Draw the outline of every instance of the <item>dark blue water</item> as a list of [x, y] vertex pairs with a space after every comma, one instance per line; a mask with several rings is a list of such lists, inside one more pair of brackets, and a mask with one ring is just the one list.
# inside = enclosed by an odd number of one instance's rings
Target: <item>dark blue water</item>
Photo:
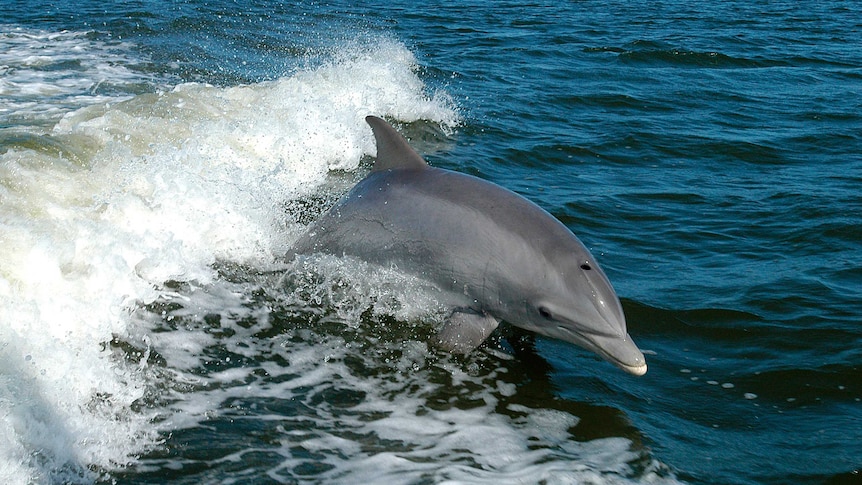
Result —
[[[109, 442], [71, 459], [40, 442], [37, 423], [63, 422], [16, 412], [36, 399], [9, 397], [31, 385], [52, 386], [51, 381], [10, 380], [1, 414], [15, 444], [4, 451], [11, 461], [22, 455], [36, 481], [331, 483], [347, 482], [590, 483], [851, 483], [862, 468], [862, 42], [862, 16], [855, 2], [501, 2], [389, 2], [375, 6], [344, 3], [222, 2], [6, 2], [0, 9], [0, 34], [9, 42], [64, 32], [81, 33], [68, 47], [70, 58], [54, 53], [45, 64], [1, 59], [1, 137], [3, 225], [21, 229], [25, 222], [77, 198], [28, 205], [27, 170], [71, 160], [88, 171], [109, 163], [166, 166], [150, 178], [171, 179], [173, 162], [207, 179], [204, 155], [241, 147], [264, 167], [258, 180], [307, 177], [284, 169], [288, 155], [266, 157], [272, 118], [282, 116], [314, 129], [284, 145], [346, 146], [322, 119], [362, 129], [344, 111], [383, 113], [397, 122], [431, 164], [483, 177], [523, 194], [566, 223], [596, 255], [622, 299], [631, 335], [647, 353], [649, 373], [633, 379], [572, 345], [505, 331], [482, 352], [457, 360], [421, 346], [423, 315], [434, 303], [398, 294], [398, 277], [334, 269], [277, 283], [257, 275], [277, 261], [280, 240], [287, 241], [367, 169], [367, 161], [332, 155], [328, 178], [259, 204], [283, 207], [284, 227], [236, 226], [250, 237], [219, 246], [228, 237], [201, 229], [199, 238], [177, 229], [169, 240], [204, 241], [161, 253], [137, 249], [135, 238], [148, 239], [177, 212], [195, 224], [224, 215], [193, 202], [198, 178], [166, 185], [164, 202], [141, 196], [145, 204], [174, 207], [115, 251], [125, 259], [198, 255], [211, 280], [191, 270], [136, 270], [156, 293], [136, 297], [132, 319], [79, 340], [114, 350], [109, 364], [145, 389], [124, 403], [102, 390], [79, 406], [114, 422], [128, 422], [143, 444], [118, 458], [104, 451]], [[413, 54], [428, 109], [401, 99], [414, 92], [407, 81], [363, 92], [370, 79], [343, 67], [347, 56], [387, 73], [403, 50]], [[0, 294], [22, 295], [14, 307], [47, 310], [4, 260]], [[246, 209], [239, 196], [201, 183], [232, 214]], [[15, 362], [16, 327], [10, 322], [0, 341], [3, 362]], [[256, 192], [264, 182], [245, 181], [251, 162], [230, 173], [241, 193]], [[23, 85], [69, 85], [86, 77], [81, 86], [30, 97]], [[75, 256], [74, 262], [96, 276], [114, 260]], [[71, 118], [64, 113], [122, 99], [128, 104]], [[95, 150], [80, 134], [116, 133], [107, 148]], [[260, 102], [250, 93], [269, 93], [273, 88], [274, 114], [259, 115]], [[32, 234], [63, 229], [72, 216], [57, 216]], [[50, 40], [32, 40], [27, 56], [49, 49]], [[107, 206], [132, 207], [125, 198], [105, 198]], [[189, 132], [183, 142], [159, 144], [179, 132]], [[288, 87], [303, 76], [313, 76], [303, 89]], [[166, 107], [196, 106], [187, 117]], [[389, 45], [383, 56], [373, 55], [378, 44]], [[230, 139], [233, 129], [253, 134]], [[151, 422], [155, 437], [139, 430]]]

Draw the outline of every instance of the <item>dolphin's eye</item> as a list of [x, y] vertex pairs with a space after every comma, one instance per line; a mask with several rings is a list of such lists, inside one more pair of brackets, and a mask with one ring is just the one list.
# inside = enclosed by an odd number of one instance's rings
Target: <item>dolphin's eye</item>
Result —
[[540, 315], [544, 318], [549, 320], [552, 319], [552, 313], [545, 307], [539, 307], [538, 310]]
[[591, 265], [587, 262], [584, 262], [584, 263], [580, 265], [580, 268], [586, 271], [588, 271], [592, 269]]

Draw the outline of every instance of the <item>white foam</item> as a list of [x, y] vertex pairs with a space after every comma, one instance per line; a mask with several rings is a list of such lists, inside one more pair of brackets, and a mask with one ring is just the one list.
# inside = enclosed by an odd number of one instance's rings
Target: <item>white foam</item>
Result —
[[88, 33], [67, 31], [53, 32], [0, 24], [0, 100], [0, 126], [6, 123], [34, 125], [54, 121], [65, 113], [81, 106], [113, 100], [123, 89], [140, 89], [139, 85], [153, 85], [159, 81], [135, 67], [143, 63], [131, 44], [120, 42], [101, 42], [88, 38]]
[[[79, 34], [18, 32], [2, 37], [3, 95], [30, 118], [15, 127], [17, 133], [32, 133], [29, 143], [7, 145], [0, 158], [0, 401], [0, 481], [11, 484], [32, 481], [89, 482], [100, 473], [127, 464], [160, 441], [151, 420], [183, 421], [162, 409], [136, 408], [161, 376], [142, 357], [153, 348], [164, 348], [174, 371], [171, 385], [194, 389], [196, 377], [179, 372], [196, 362], [215, 337], [204, 332], [146, 334], [155, 320], [132, 310], [160, 298], [190, 298], [163, 287], [168, 279], [209, 286], [216, 281], [216, 260], [270, 269], [300, 226], [285, 220], [284, 207], [290, 200], [310, 194], [326, 183], [329, 170], [354, 170], [363, 155], [374, 153], [373, 138], [362, 117], [370, 113], [404, 120], [429, 119], [445, 125], [457, 123], [457, 114], [444, 95], [426, 94], [411, 53], [398, 43], [387, 41], [343, 47], [329, 63], [271, 83], [223, 88], [188, 83], [163, 92], [106, 101], [93, 89], [98, 82], [122, 81], [130, 71], [123, 65], [133, 56], [129, 46], [92, 43]], [[37, 78], [38, 65], [68, 56], [81, 61], [82, 69], [55, 79]], [[116, 335], [144, 347], [141, 361], [126, 362], [109, 348]], [[65, 114], [49, 134], [27, 128], [30, 120], [52, 117], [76, 103], [90, 105]], [[26, 54], [37, 45], [41, 57]], [[40, 99], [51, 90], [52, 100]], [[236, 379], [227, 372], [220, 379]]]
[[[260, 421], [253, 428], [268, 438], [201, 461], [208, 467], [218, 467], [221, 463], [252, 461], [277, 481], [292, 481], [309, 474], [308, 479], [320, 483], [518, 483], [679, 483], [661, 472], [658, 463], [645, 471], [635, 473], [631, 464], [644, 459], [626, 438], [607, 438], [584, 442], [575, 441], [570, 432], [580, 419], [564, 411], [504, 403], [512, 394], [505, 369], [493, 367], [502, 361], [491, 352], [476, 354], [469, 365], [423, 347], [423, 363], [417, 369], [411, 347], [418, 342], [402, 342], [397, 338], [368, 342], [365, 329], [344, 324], [342, 332], [329, 333], [309, 327], [299, 338], [287, 327], [274, 338], [255, 338], [256, 329], [230, 325], [239, 334], [219, 344], [234, 352], [240, 343], [255, 348], [254, 355], [269, 356], [233, 370], [226, 381], [224, 372], [198, 365], [187, 370], [205, 383], [194, 393], [178, 393], [172, 400], [172, 415], [183, 420], [169, 422], [170, 429], [207, 427], [244, 419]], [[178, 460], [143, 462], [144, 469], [197, 467], [203, 464]], [[290, 403], [291, 412], [274, 412], [271, 416], [261, 409], [273, 403]], [[261, 463], [251, 457], [256, 453], [279, 456]], [[192, 334], [206, 330], [189, 325], [181, 333]], [[164, 345], [158, 350], [168, 357], [175, 352]], [[340, 401], [338, 395], [354, 395], [349, 402]], [[283, 364], [275, 365], [272, 356], [277, 354]], [[472, 365], [482, 366], [481, 372], [469, 370]], [[257, 409], [251, 417], [245, 409]]]

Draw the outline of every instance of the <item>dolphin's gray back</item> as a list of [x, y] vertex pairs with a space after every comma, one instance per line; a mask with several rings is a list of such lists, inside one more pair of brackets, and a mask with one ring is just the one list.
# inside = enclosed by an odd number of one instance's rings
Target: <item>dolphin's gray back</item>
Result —
[[561, 244], [571, 244], [575, 253], [583, 247], [571, 231], [538, 206], [508, 190], [472, 176], [436, 168], [377, 170], [359, 183], [310, 229], [291, 249], [294, 254], [324, 253], [339, 256], [351, 256], [384, 266], [397, 265], [399, 269], [432, 281], [443, 289], [464, 295], [467, 299], [490, 300], [511, 299], [512, 295], [501, 295], [497, 281], [511, 281], [511, 274], [522, 274], [526, 282], [536, 269], [535, 254], [543, 254], [542, 245], [554, 245], [550, 253], [559, 254]]

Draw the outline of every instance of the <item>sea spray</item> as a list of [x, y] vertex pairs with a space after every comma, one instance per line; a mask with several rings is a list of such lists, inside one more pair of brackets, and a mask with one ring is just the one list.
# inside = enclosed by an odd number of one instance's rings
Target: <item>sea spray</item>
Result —
[[[144, 357], [149, 340], [135, 309], [173, 294], [165, 282], [182, 281], [204, 286], [219, 278], [214, 266], [219, 260], [271, 270], [298, 227], [286, 219], [285, 205], [325, 183], [330, 170], [356, 170], [362, 157], [374, 153], [373, 138], [362, 120], [369, 113], [410, 121], [424, 118], [451, 127], [459, 118], [446, 94], [429, 94], [417, 74], [416, 60], [403, 45], [382, 38], [377, 43], [347, 46], [329, 61], [275, 81], [232, 87], [186, 84], [143, 92], [77, 101], [82, 108], [67, 113], [50, 131], [19, 126], [2, 132], [4, 144], [0, 159], [0, 301], [0, 453], [4, 482], [53, 481], [88, 482], [100, 474], [133, 462], [138, 455], [159, 445], [161, 438], [151, 423], [165, 420], [164, 411], [139, 404], [161, 385]], [[140, 346], [141, 359], [130, 358], [110, 343], [128, 340]], [[89, 57], [93, 42], [82, 42], [82, 56]], [[71, 94], [58, 109], [67, 109]]]

